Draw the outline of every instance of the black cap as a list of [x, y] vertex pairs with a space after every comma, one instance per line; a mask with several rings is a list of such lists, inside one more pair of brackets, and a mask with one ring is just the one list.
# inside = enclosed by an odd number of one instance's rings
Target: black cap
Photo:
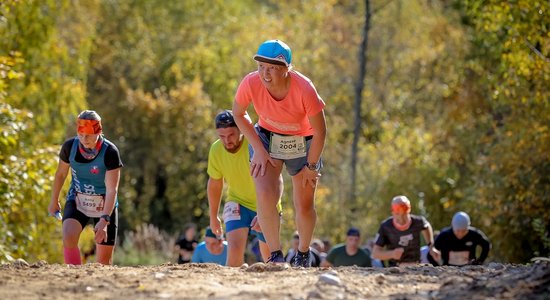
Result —
[[225, 110], [221, 112], [216, 116], [215, 121], [216, 129], [220, 128], [237, 127], [237, 126], [234, 120], [232, 111], [230, 110]]
[[360, 230], [358, 228], [352, 227], [347, 231], [347, 236], [355, 236], [360, 237]]

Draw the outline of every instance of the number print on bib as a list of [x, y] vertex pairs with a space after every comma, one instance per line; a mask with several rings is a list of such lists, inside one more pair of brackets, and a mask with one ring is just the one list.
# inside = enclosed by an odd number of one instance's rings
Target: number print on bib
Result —
[[285, 136], [273, 133], [272, 132], [270, 143], [270, 156], [274, 158], [281, 159], [292, 159], [304, 157], [307, 155], [306, 150], [306, 145], [305, 138], [301, 136]]

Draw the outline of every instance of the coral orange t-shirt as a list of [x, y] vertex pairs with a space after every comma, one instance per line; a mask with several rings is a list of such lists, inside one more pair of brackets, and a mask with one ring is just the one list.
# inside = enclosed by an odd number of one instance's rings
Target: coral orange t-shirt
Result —
[[289, 74], [291, 79], [289, 91], [285, 98], [279, 101], [275, 100], [262, 83], [258, 72], [256, 71], [248, 74], [241, 82], [236, 93], [236, 102], [243, 107], [248, 107], [252, 101], [255, 110], [259, 117], [259, 125], [267, 130], [281, 134], [305, 136], [313, 135], [313, 129], [309, 121], [308, 116], [312, 116], [323, 110], [325, 103], [318, 94], [312, 82], [308, 78], [296, 71], [290, 71]]

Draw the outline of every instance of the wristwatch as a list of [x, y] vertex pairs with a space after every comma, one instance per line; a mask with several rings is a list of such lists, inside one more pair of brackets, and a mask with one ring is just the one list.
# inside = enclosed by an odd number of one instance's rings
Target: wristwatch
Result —
[[317, 171], [319, 166], [318, 165], [317, 163], [311, 163], [307, 162], [305, 166], [310, 170], [315, 171]]
[[110, 216], [106, 214], [103, 215], [99, 218], [103, 219], [108, 223], [110, 223]]

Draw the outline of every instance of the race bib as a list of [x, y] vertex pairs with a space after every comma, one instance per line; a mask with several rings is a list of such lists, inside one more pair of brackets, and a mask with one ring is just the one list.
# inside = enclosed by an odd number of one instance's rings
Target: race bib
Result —
[[449, 254], [449, 264], [452, 265], [460, 266], [468, 264], [469, 260], [469, 251], [450, 251]]
[[228, 202], [224, 204], [223, 217], [224, 223], [228, 223], [226, 222], [231, 221], [241, 220], [240, 209], [240, 207], [238, 203], [234, 202]]
[[77, 193], [76, 201], [77, 209], [89, 217], [97, 218], [103, 216], [103, 211], [105, 199], [102, 195], [92, 195]]
[[272, 132], [270, 142], [270, 157], [278, 159], [292, 159], [304, 157], [307, 155], [306, 150], [306, 144], [304, 136], [286, 136], [273, 133]]

